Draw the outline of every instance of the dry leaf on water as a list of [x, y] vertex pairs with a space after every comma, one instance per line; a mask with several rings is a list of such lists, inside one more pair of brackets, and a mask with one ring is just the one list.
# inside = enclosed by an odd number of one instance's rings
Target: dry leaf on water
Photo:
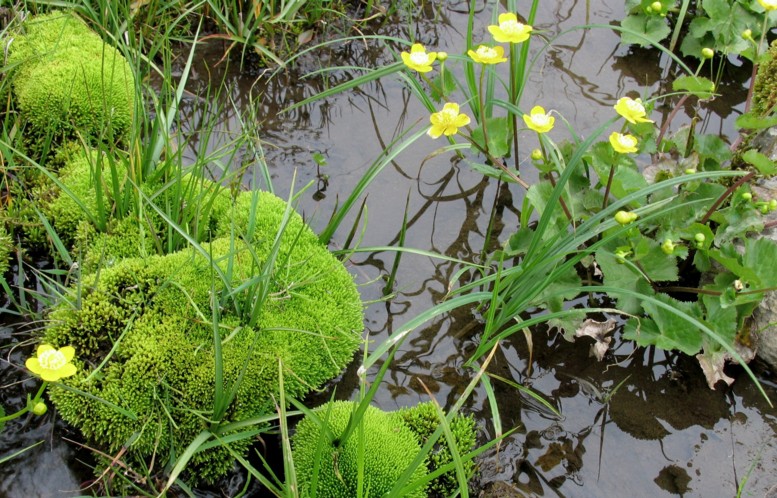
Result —
[[576, 337], [588, 336], [593, 338], [596, 342], [592, 345], [591, 350], [592, 354], [601, 362], [609, 346], [612, 339], [606, 335], [615, 328], [617, 322], [613, 319], [609, 319], [603, 322], [600, 322], [589, 318], [585, 320], [581, 326], [575, 332]]

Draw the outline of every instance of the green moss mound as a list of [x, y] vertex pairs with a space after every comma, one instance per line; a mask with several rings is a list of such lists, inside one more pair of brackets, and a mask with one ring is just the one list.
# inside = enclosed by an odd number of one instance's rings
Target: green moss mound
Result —
[[239, 213], [232, 209], [233, 201], [229, 190], [212, 181], [191, 173], [185, 174], [162, 185], [152, 182], [145, 183], [140, 188], [143, 195], [143, 209], [138, 208], [140, 196], [128, 173], [128, 160], [124, 152], [118, 151], [108, 154], [89, 148], [85, 148], [62, 148], [56, 158], [61, 164], [58, 173], [59, 186], [50, 183], [46, 189], [38, 192], [40, 208], [68, 249], [72, 249], [74, 259], [79, 260], [85, 273], [113, 265], [124, 258], [175, 252], [188, 244], [186, 238], [170, 227], [149, 203], [153, 203], [198, 242], [229, 235], [235, 221], [230, 218], [233, 214], [239, 218], [238, 230], [248, 225], [250, 195], [236, 202], [242, 206]]
[[[425, 402], [412, 407], [400, 409], [397, 414], [416, 436], [420, 445], [423, 446], [437, 429], [439, 425], [438, 415], [433, 402]], [[457, 415], [450, 421], [450, 427], [459, 455], [462, 456], [474, 449], [476, 441], [476, 431], [474, 418], [470, 416]], [[442, 474], [431, 481], [428, 488], [428, 497], [433, 498], [445, 498], [453, 495], [459, 488], [455, 469]], [[444, 436], [439, 439], [427, 459], [429, 474], [453, 462], [452, 454]], [[468, 480], [474, 475], [475, 466], [471, 460], [462, 463]]]
[[777, 45], [774, 41], [767, 54], [766, 60], [759, 65], [757, 75], [755, 81], [752, 102], [752, 111], [758, 115], [764, 115], [769, 112], [774, 110], [775, 105], [777, 105]]
[[14, 247], [13, 240], [7, 232], [4, 226], [0, 224], [0, 279], [4, 279], [4, 274], [10, 269], [10, 258]]
[[[95, 398], [52, 386], [50, 396], [63, 418], [112, 455], [126, 444], [131, 459], [160, 461], [170, 454], [179, 455], [213, 418], [215, 363], [211, 302], [215, 296], [224, 296], [225, 285], [211, 266], [210, 256], [227, 276], [232, 290], [259, 274], [261, 265], [269, 256], [288, 204], [269, 193], [245, 192], [218, 215], [216, 240], [202, 246], [205, 254], [192, 248], [162, 256], [123, 259], [84, 278], [49, 315], [52, 325], [45, 333], [45, 341], [55, 345], [74, 345], [80, 372], [65, 383]], [[281, 239], [279, 252], [255, 326], [248, 326], [245, 310], [252, 307], [248, 291], [234, 291], [233, 299], [221, 300], [218, 330], [221, 341], [226, 391], [240, 381], [234, 401], [228, 406], [223, 422], [243, 420], [272, 412], [279, 388], [279, 368], [283, 370], [285, 392], [298, 398], [339, 374], [360, 344], [363, 317], [360, 299], [350, 274], [320, 243], [298, 214], [292, 213]], [[233, 458], [227, 449], [218, 446], [196, 454], [190, 467], [193, 480], [212, 480], [232, 468]], [[228, 443], [232, 450], [242, 454], [252, 441], [249, 437]], [[123, 414], [109, 404], [137, 414], [136, 420]]]
[[[345, 443], [336, 439], [342, 435], [356, 406], [354, 402], [339, 401], [326, 404], [316, 410], [317, 415], [326, 422], [336, 440], [335, 445], [321, 434], [321, 427], [313, 420], [307, 417], [299, 421], [293, 440], [293, 455], [301, 496], [310, 496], [314, 466], [318, 465], [316, 496], [320, 498], [351, 498], [357, 496], [360, 433], [364, 435], [363, 460], [364, 477], [363, 486], [365, 497], [379, 497], [390, 491], [401, 475], [421, 450], [414, 434], [400, 418], [371, 406], [365, 412], [359, 429], [355, 430]], [[414, 472], [411, 482], [426, 475], [425, 465], [421, 465]], [[421, 498], [427, 495], [422, 489], [405, 496]], [[317, 458], [319, 443], [322, 447], [321, 457]]]
[[88, 140], [101, 139], [109, 143], [126, 139], [130, 129], [134, 109], [135, 87], [134, 75], [125, 58], [115, 49], [105, 44], [99, 36], [89, 29], [85, 23], [72, 13], [54, 12], [29, 18], [9, 46], [9, 67], [14, 67], [13, 84], [14, 96], [19, 109], [30, 127], [26, 136], [34, 149], [36, 141], [51, 137], [57, 142], [82, 136]]

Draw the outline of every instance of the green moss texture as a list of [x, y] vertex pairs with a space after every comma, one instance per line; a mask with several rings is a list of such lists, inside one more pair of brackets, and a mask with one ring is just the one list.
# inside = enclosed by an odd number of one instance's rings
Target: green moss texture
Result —
[[[216, 274], [209, 258], [220, 268], [232, 290], [259, 273], [272, 248], [288, 204], [270, 193], [246, 192], [213, 212], [214, 241], [202, 245], [203, 252], [191, 248], [165, 255], [119, 259], [113, 264], [84, 277], [50, 314], [51, 325], [44, 339], [51, 344], [75, 346], [79, 373], [65, 383], [95, 398], [57, 387], [50, 388], [50, 396], [65, 421], [80, 429], [88, 439], [111, 454], [128, 444], [131, 459], [164, 461], [165, 455], [178, 454], [209, 424], [213, 414], [215, 386], [214, 330], [212, 304], [217, 296], [224, 296], [227, 285]], [[235, 399], [229, 406], [223, 422], [243, 420], [272, 412], [278, 395], [280, 367], [287, 395], [299, 397], [337, 376], [350, 361], [361, 340], [363, 317], [361, 301], [350, 273], [321, 244], [297, 213], [292, 213], [281, 238], [280, 249], [255, 326], [250, 326], [236, 307], [251, 308], [250, 295], [245, 289], [235, 291], [231, 299], [221, 299], [217, 329], [221, 342], [226, 390], [240, 382]], [[196, 479], [212, 480], [232, 468], [233, 458], [225, 448], [217, 447], [195, 454], [190, 475]], [[248, 439], [230, 443], [232, 450], [242, 454], [252, 441]], [[138, 415], [134, 421], [100, 400], [119, 406]]]
[[15, 34], [9, 49], [8, 67], [14, 68], [13, 86], [16, 102], [29, 127], [26, 133], [31, 142], [50, 137], [56, 142], [80, 136], [90, 140], [98, 138], [110, 143], [126, 139], [131, 125], [135, 102], [135, 85], [133, 73], [125, 58], [114, 48], [103, 43], [102, 39], [74, 14], [54, 12], [49, 14], [32, 17], [25, 22], [21, 31]]
[[[433, 402], [425, 402], [412, 407], [400, 409], [397, 414], [417, 437], [419, 444], [423, 446], [438, 428], [439, 424], [438, 414]], [[450, 421], [450, 427], [459, 455], [462, 456], [474, 449], [476, 441], [476, 431], [474, 418], [470, 416], [457, 415]], [[451, 470], [431, 480], [428, 489], [428, 497], [433, 498], [445, 498], [453, 495], [459, 487], [456, 477], [455, 470]], [[452, 456], [446, 438], [441, 436], [427, 458], [428, 468], [430, 473], [444, 466], [453, 462]], [[470, 461], [464, 462], [463, 468], [469, 480], [474, 473], [474, 462]]]
[[777, 46], [773, 43], [767, 54], [766, 60], [759, 65], [757, 75], [755, 80], [752, 104], [752, 111], [759, 115], [764, 115], [775, 110], [774, 108], [777, 103]]
[[[351, 498], [357, 496], [358, 477], [359, 447], [363, 443], [362, 456], [364, 477], [362, 484], [365, 498], [381, 497], [390, 490], [421, 450], [416, 437], [407, 425], [393, 413], [385, 412], [371, 406], [365, 411], [359, 428], [344, 442], [338, 439], [343, 433], [356, 406], [354, 402], [338, 401], [324, 405], [316, 410], [317, 414], [328, 426], [335, 439], [335, 444], [322, 434], [321, 427], [312, 419], [307, 417], [298, 422], [293, 440], [293, 455], [301, 496], [311, 496], [314, 465], [318, 465], [316, 492], [317, 498]], [[415, 471], [410, 481], [421, 479], [426, 475], [426, 467], [423, 463]], [[427, 496], [424, 488], [406, 496], [410, 498], [419, 498]]]

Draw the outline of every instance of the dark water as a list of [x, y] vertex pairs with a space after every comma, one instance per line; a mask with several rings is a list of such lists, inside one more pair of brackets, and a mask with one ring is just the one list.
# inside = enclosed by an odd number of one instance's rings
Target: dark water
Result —
[[[554, 331], [534, 329], [532, 357], [522, 334], [503, 342], [489, 371], [533, 389], [556, 407], [562, 416], [555, 416], [512, 387], [495, 382], [502, 427], [517, 430], [480, 462], [481, 472], [476, 488], [491, 496], [733, 496], [744, 481], [744, 496], [777, 496], [776, 412], [766, 403], [746, 375], [733, 367], [729, 374], [738, 378], [732, 389], [709, 390], [694, 358], [637, 348], [615, 336], [610, 352], [601, 363], [590, 357], [587, 340], [570, 343]], [[393, 60], [380, 43], [353, 41], [303, 56], [296, 67], [273, 76], [211, 66], [197, 66], [183, 111], [191, 120], [193, 133], [185, 135], [188, 155], [219, 148], [240, 134], [246, 124], [254, 127], [278, 196], [287, 196], [295, 169], [298, 188], [317, 178], [313, 152], [326, 156], [328, 182], [305, 192], [299, 207], [316, 231], [324, 227], [337, 200], [345, 198], [382, 149], [403, 130], [429, 118], [398, 78], [389, 78], [283, 115], [277, 111], [325, 87], [319, 78], [303, 79], [302, 74], [332, 65], [378, 66]], [[495, 230], [501, 242], [517, 225], [522, 193], [519, 187], [501, 189], [447, 154], [429, 157], [443, 142], [424, 138], [386, 168], [368, 191], [369, 218], [361, 246], [396, 245], [407, 198], [409, 226], [405, 245], [468, 260], [476, 258], [483, 246], [484, 234], [494, 201], [501, 213]], [[656, 52], [619, 46], [617, 33], [604, 29], [571, 31], [540, 54], [531, 72], [522, 107], [538, 104], [560, 112], [582, 136], [612, 116], [612, 104], [627, 92], [648, 96], [670, 91], [673, 67]], [[452, 406], [475, 372], [462, 366], [478, 342], [482, 324], [474, 309], [460, 309], [414, 331], [397, 354], [374, 402], [387, 411], [429, 399], [425, 385], [442, 405]], [[20, 421], [2, 434], [2, 454], [41, 440], [46, 442], [0, 470], [0, 496], [63, 496], [83, 483], [83, 468], [76, 462], [76, 444], [61, 442], [67, 429]], [[366, 310], [366, 329], [377, 345], [413, 317], [441, 301], [458, 265], [406, 254], [400, 266], [393, 299], [371, 303]], [[403, 17], [378, 29], [384, 34], [407, 38], [453, 53], [462, 51], [468, 2], [425, 3], [412, 22]], [[622, 0], [542, 2], [535, 27], [549, 37], [582, 24], [606, 24], [623, 16]], [[670, 129], [686, 124], [696, 105], [707, 131], [733, 138], [733, 122], [745, 98], [749, 71], [732, 65], [727, 71], [723, 98], [706, 104], [687, 104]], [[393, 253], [356, 254], [346, 263], [359, 282], [365, 303], [382, 299], [383, 276], [393, 265]], [[477, 417], [482, 443], [495, 437], [491, 411], [483, 391], [477, 390], [464, 409]], [[336, 383], [338, 399], [356, 398], [358, 358]], [[204, 89], [210, 81], [224, 80], [229, 90], [219, 98], [219, 115], [211, 115]], [[22, 358], [16, 351], [3, 354], [3, 385], [16, 383]], [[756, 372], [772, 400], [777, 400], [777, 391], [771, 373], [756, 366]], [[220, 45], [204, 47], [198, 59], [215, 62], [222, 57]], [[218, 122], [218, 132], [206, 137], [197, 133], [200, 124], [209, 118]], [[349, 218], [333, 238], [333, 249], [342, 246], [353, 218]], [[491, 8], [479, 13], [474, 31], [485, 35]], [[524, 158], [537, 143], [529, 133], [521, 138]], [[350, 71], [339, 71], [327, 82], [330, 86], [354, 76]], [[673, 109], [659, 107], [652, 116], [659, 124]], [[249, 164], [258, 156], [246, 149], [240, 159]], [[330, 397], [325, 393], [307, 400], [312, 406]], [[552, 137], [560, 141], [564, 134], [558, 126]], [[532, 54], [543, 45], [535, 41]], [[533, 180], [527, 166], [525, 179]]]

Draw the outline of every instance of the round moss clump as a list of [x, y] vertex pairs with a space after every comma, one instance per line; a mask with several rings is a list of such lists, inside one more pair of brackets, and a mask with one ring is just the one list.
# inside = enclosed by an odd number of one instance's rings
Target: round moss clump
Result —
[[[365, 411], [359, 426], [345, 442], [340, 439], [357, 404], [353, 402], [337, 401], [320, 406], [316, 412], [322, 423], [327, 424], [335, 441], [329, 440], [326, 435], [322, 435], [321, 427], [313, 419], [306, 417], [299, 422], [292, 440], [294, 465], [296, 470], [301, 496], [310, 496], [314, 466], [318, 467], [316, 496], [320, 498], [351, 498], [357, 496], [358, 476], [360, 437], [363, 437], [362, 465], [364, 474], [362, 485], [365, 497], [380, 497], [389, 492], [420, 451], [420, 447], [413, 432], [397, 417], [392, 414], [371, 406]], [[409, 482], [422, 478], [427, 474], [424, 462], [415, 471]], [[409, 498], [427, 496], [423, 488], [405, 496]]]
[[[298, 214], [292, 212], [284, 228], [271, 271], [265, 270], [287, 209], [286, 202], [266, 192], [245, 192], [224, 210], [218, 210], [220, 231], [234, 235], [217, 238], [210, 243], [166, 255], [123, 259], [83, 278], [49, 315], [52, 325], [44, 335], [49, 344], [75, 346], [79, 373], [63, 382], [91, 396], [52, 386], [49, 395], [64, 419], [111, 455], [126, 444], [130, 458], [138, 461], [180, 454], [215, 417], [221, 419], [217, 426], [271, 413], [278, 398], [280, 370], [287, 396], [299, 397], [337, 376], [350, 361], [359, 344], [363, 325], [362, 305], [351, 275], [320, 243]], [[232, 468], [234, 457], [223, 445], [194, 454], [190, 468], [192, 481], [214, 479]], [[214, 410], [216, 360], [214, 333], [219, 336], [223, 370], [223, 393], [236, 393], [220, 418]], [[218, 435], [238, 455], [245, 452], [253, 439], [229, 440], [230, 433]], [[213, 324], [214, 303], [219, 320]]]
[[[438, 428], [440, 423], [434, 403], [430, 401], [419, 404], [413, 407], [403, 408], [396, 413], [415, 435], [420, 445], [424, 445]], [[459, 455], [462, 456], [474, 449], [477, 437], [474, 417], [457, 414], [450, 422], [450, 428]], [[433, 479], [429, 484], [428, 493], [429, 498], [443, 498], [454, 495], [459, 488], [455, 468]], [[427, 459], [429, 474], [453, 462], [452, 454], [445, 437], [441, 436], [430, 453]], [[471, 479], [475, 471], [475, 466], [473, 460], [463, 462], [463, 466], [467, 479]]]
[[32, 17], [26, 21], [9, 46], [9, 67], [14, 68], [13, 85], [15, 100], [29, 127], [25, 134], [33, 147], [36, 141], [49, 136], [57, 142], [82, 136], [89, 140], [99, 139], [111, 143], [127, 139], [134, 110], [135, 88], [134, 75], [125, 58], [115, 49], [107, 45], [76, 16], [70, 13], [53, 12], [49, 14]]
[[755, 80], [754, 89], [752, 100], [752, 110], [755, 114], [763, 116], [769, 112], [773, 112], [776, 104], [777, 106], [777, 45], [774, 41], [767, 53], [766, 60], [759, 65], [757, 75]]

